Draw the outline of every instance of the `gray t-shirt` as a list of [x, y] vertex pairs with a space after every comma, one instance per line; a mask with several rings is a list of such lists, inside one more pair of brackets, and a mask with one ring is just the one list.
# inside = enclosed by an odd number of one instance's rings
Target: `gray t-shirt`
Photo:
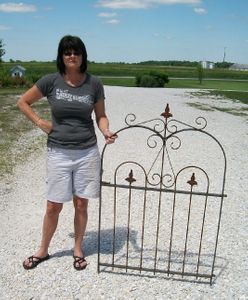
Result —
[[36, 85], [44, 96], [46, 96], [51, 107], [52, 119], [52, 123], [53, 127], [48, 136], [48, 145], [62, 148], [75, 149], [84, 149], [95, 145], [97, 141], [92, 118], [92, 113], [96, 102], [105, 98], [103, 86], [100, 80], [96, 77], [86, 72], [86, 79], [80, 86], [74, 87], [67, 84], [60, 73], [53, 73], [43, 77], [36, 82]]

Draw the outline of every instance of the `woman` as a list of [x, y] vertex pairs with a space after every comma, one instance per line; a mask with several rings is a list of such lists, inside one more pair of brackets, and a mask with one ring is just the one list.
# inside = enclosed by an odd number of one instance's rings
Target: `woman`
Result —
[[[47, 207], [43, 222], [41, 245], [35, 254], [27, 258], [23, 263], [24, 269], [31, 269], [49, 258], [48, 248], [57, 226], [59, 215], [64, 203], [73, 199], [75, 211], [74, 223], [75, 237], [75, 242], [73, 256], [74, 260], [73, 265], [76, 270], [83, 270], [88, 266], [81, 248], [87, 222], [87, 215], [88, 199], [98, 197], [99, 193], [100, 158], [93, 121], [91, 115], [94, 110], [97, 124], [107, 143], [113, 143], [116, 137], [109, 129], [109, 122], [105, 113], [104, 96], [104, 90], [102, 84], [97, 78], [86, 72], [87, 68], [87, 54], [85, 46], [80, 38], [68, 35], [62, 38], [58, 46], [57, 63], [58, 72], [44, 76], [18, 100], [18, 107], [26, 116], [30, 120], [48, 135], [47, 144], [48, 148], [47, 157]], [[43, 119], [34, 112], [31, 104], [46, 96], [51, 108], [52, 122]]]

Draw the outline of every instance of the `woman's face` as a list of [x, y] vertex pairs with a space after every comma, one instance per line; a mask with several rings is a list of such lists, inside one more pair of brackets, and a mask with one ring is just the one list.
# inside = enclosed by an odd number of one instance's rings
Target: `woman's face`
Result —
[[80, 67], [82, 63], [82, 54], [74, 50], [66, 50], [63, 54], [63, 60], [66, 69], [76, 69], [74, 70], [80, 69]]

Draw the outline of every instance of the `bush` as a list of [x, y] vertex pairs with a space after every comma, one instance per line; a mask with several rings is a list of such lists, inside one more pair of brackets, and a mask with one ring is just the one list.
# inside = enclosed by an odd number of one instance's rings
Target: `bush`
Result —
[[32, 84], [36, 83], [38, 80], [39, 78], [40, 80], [41, 76], [40, 74], [34, 74], [36, 73], [32, 74], [31, 74], [27, 76], [28, 83], [29, 82]]
[[0, 87], [24, 87], [28, 85], [28, 80], [27, 82], [26, 78], [17, 76], [16, 77], [12, 77], [9, 75], [5, 73], [2, 73], [0, 76]]
[[12, 82], [12, 85], [16, 87], [22, 87], [26, 86], [27, 82], [27, 81], [24, 77], [16, 76], [11, 78]]
[[159, 84], [154, 77], [153, 77], [149, 75], [143, 75], [140, 80], [140, 85], [138, 86], [143, 87], [156, 87], [160, 86], [157, 84]]
[[153, 71], [151, 71], [151, 72], [139, 75], [136, 76], [136, 86], [141, 87], [164, 87], [165, 83], [167, 83], [169, 82], [168, 75], [166, 75], [166, 74]]
[[4, 70], [0, 73], [0, 87], [8, 87], [12, 85], [12, 81], [11, 78], [8, 73]]

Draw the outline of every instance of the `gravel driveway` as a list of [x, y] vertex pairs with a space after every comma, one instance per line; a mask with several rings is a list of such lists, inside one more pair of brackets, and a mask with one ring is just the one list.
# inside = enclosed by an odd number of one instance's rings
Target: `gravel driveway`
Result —
[[[34, 152], [23, 164], [17, 166], [14, 176], [10, 176], [0, 183], [0, 286], [0, 299], [121, 299], [248, 299], [248, 264], [247, 260], [248, 246], [247, 234], [248, 230], [248, 202], [247, 198], [248, 190], [247, 178], [248, 162], [247, 158], [248, 140], [248, 132], [247, 121], [244, 117], [240, 117], [220, 111], [201, 111], [187, 104], [193, 103], [199, 99], [190, 96], [189, 90], [169, 89], [156, 89], [113, 87], [105, 86], [106, 106], [112, 130], [116, 131], [124, 126], [125, 116], [129, 113], [134, 113], [140, 121], [158, 117], [164, 110], [166, 103], [169, 103], [174, 117], [190, 124], [200, 115], [204, 116], [208, 122], [207, 131], [214, 135], [221, 143], [225, 149], [227, 157], [226, 199], [224, 199], [223, 214], [217, 256], [221, 258], [222, 267], [213, 285], [181, 280], [161, 274], [118, 273], [104, 272], [97, 273], [97, 246], [98, 212], [99, 205], [97, 200], [91, 200], [89, 207], [89, 219], [84, 246], [85, 253], [89, 264], [85, 271], [76, 271], [73, 267], [72, 251], [73, 243], [73, 208], [72, 203], [66, 204], [61, 214], [58, 227], [50, 248], [51, 259], [43, 263], [33, 270], [27, 271], [23, 269], [22, 262], [25, 257], [33, 254], [39, 244], [42, 220], [45, 206], [46, 148]], [[136, 142], [128, 139], [122, 148], [123, 152]], [[97, 132], [100, 150], [104, 146], [102, 137]], [[205, 105], [213, 101], [206, 96], [200, 100]], [[199, 149], [198, 156], [205, 155], [206, 149]], [[116, 155], [111, 158], [111, 165], [118, 159]]]

